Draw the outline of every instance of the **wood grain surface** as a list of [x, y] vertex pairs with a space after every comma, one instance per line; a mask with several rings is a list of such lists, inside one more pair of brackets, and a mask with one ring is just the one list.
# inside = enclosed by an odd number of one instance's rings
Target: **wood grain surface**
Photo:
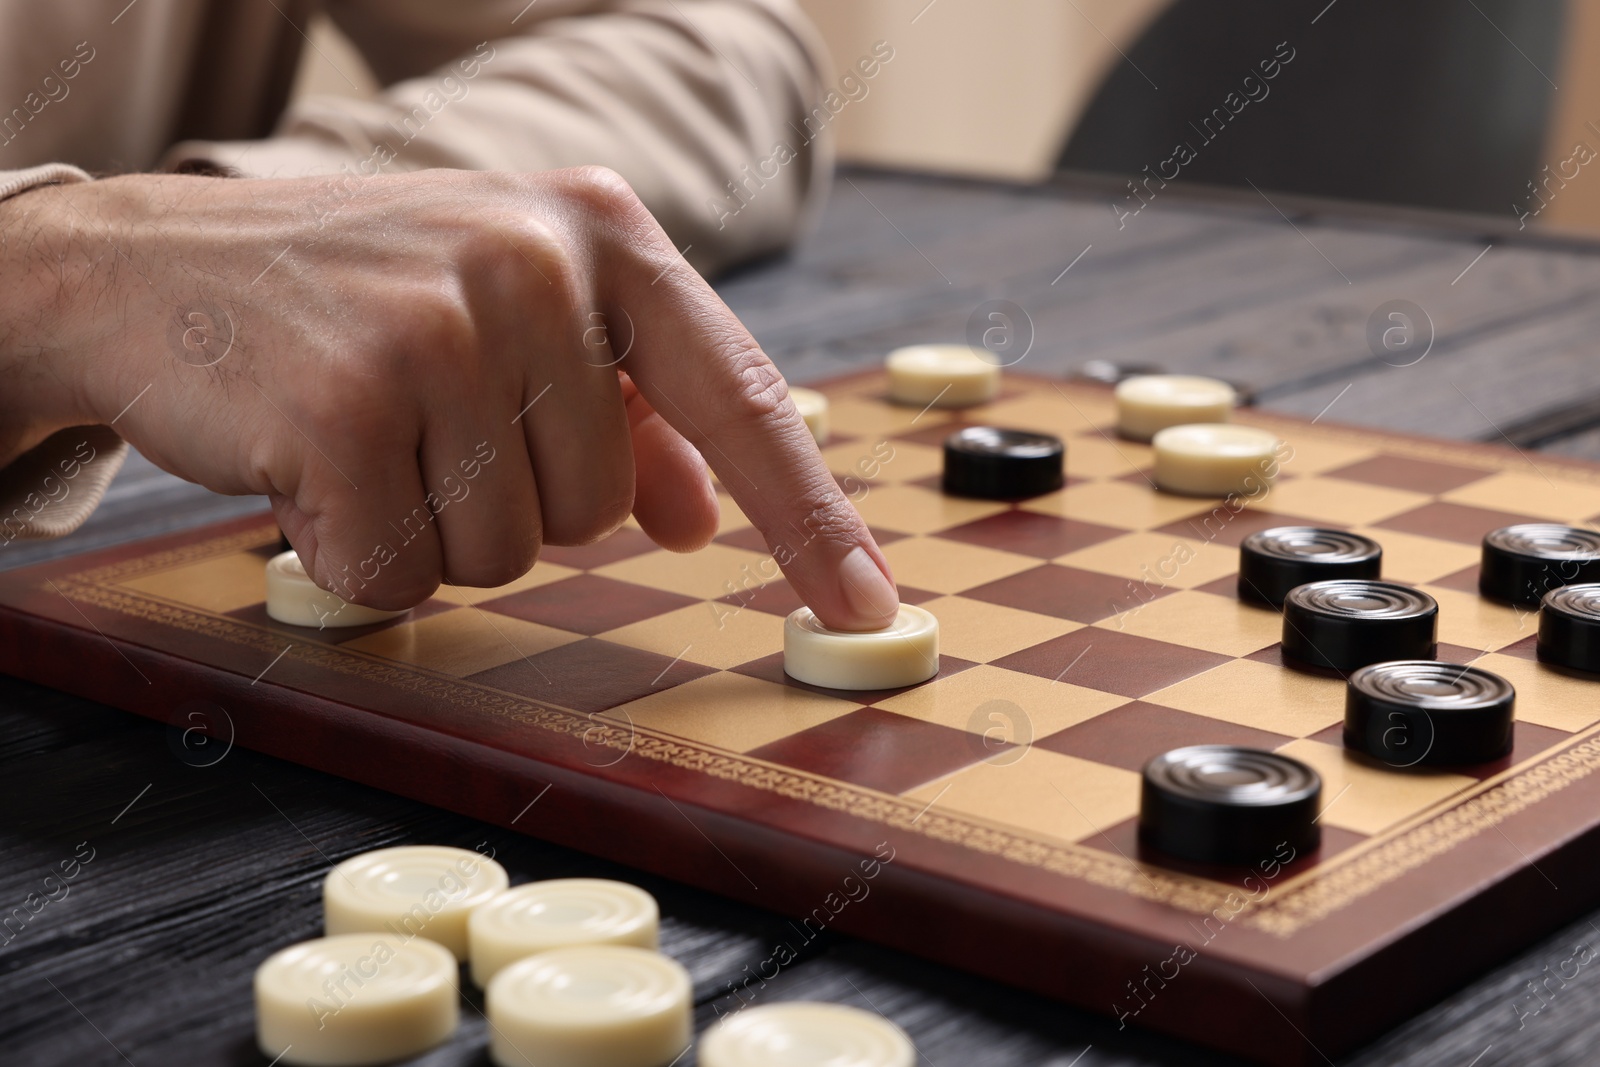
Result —
[[[1063, 374], [1090, 359], [1139, 362], [1223, 376], [1255, 388], [1267, 408], [1392, 429], [1515, 444], [1535, 471], [1540, 449], [1600, 459], [1600, 379], [1589, 351], [1600, 310], [1600, 258], [1583, 248], [1487, 245], [1469, 233], [1280, 213], [1272, 204], [1209, 206], [1167, 195], [1119, 228], [1104, 197], [1069, 188], [1025, 189], [857, 172], [843, 174], [817, 232], [794, 257], [723, 281], [721, 291], [793, 381], [815, 380], [874, 362], [897, 343], [965, 338], [970, 320], [1009, 300], [1032, 322], [1026, 369]], [[537, 841], [242, 750], [198, 750], [173, 729], [9, 679], [0, 682], [0, 920], [0, 1060], [8, 1064], [266, 1064], [254, 1047], [250, 973], [271, 950], [320, 932], [320, 882], [332, 862], [374, 847], [414, 840], [494, 848], [515, 881], [576, 874], [637, 880], [662, 900], [663, 946], [692, 971], [701, 1027], [743, 1002], [822, 998], [880, 1011], [906, 1028], [929, 1066], [1224, 1064], [1231, 1060], [847, 938], [820, 936], [774, 978], [753, 978], [780, 943], [799, 941], [783, 917], [681, 887]], [[1587, 1064], [1600, 1029], [1600, 912], [1529, 948], [1486, 976], [1459, 975], [1460, 991], [1343, 1063], [1364, 1064]], [[262, 508], [260, 500], [225, 500], [174, 480], [135, 457], [85, 530], [61, 542], [0, 548], [4, 568]], [[1368, 319], [1389, 300], [1411, 300], [1433, 322], [1433, 343], [1423, 360], [1370, 349]], [[469, 1007], [457, 1037], [415, 1063], [486, 1065], [484, 1019]], [[93, 851], [65, 887], [44, 877]], [[539, 804], [518, 819], [538, 835]]]

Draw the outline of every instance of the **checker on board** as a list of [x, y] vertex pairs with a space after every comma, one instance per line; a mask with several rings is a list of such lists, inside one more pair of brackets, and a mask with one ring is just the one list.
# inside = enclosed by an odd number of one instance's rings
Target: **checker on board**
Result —
[[[349, 611], [253, 532], [64, 577], [76, 598], [112, 612], [154, 602], [201, 612], [215, 632], [246, 642], [266, 627], [296, 639], [275, 671], [328, 663], [324, 649], [367, 676], [383, 666], [576, 711], [602, 769], [654, 736], [825, 781], [868, 798], [898, 795], [945, 830], [966, 820], [1125, 858], [1133, 850], [1146, 871], [1217, 878], [1270, 863], [1283, 885], [1316, 872], [1567, 739], [1596, 719], [1585, 673], [1600, 670], [1600, 533], [1568, 523], [1600, 511], [1600, 491], [1573, 481], [1556, 494], [1530, 497], [1518, 473], [1369, 448], [1334, 430], [1254, 417], [1236, 424], [1226, 383], [1144, 376], [1112, 392], [1002, 376], [980, 351], [922, 345], [889, 361], [887, 376], [797, 396], [797, 404], [829, 470], [860, 483], [850, 496], [898, 576], [905, 603], [891, 625], [867, 631], [828, 628], [765, 563], [766, 540], [729, 501], [712, 545], [688, 556], [660, 550], [634, 525], [595, 545], [551, 549], [529, 574], [481, 594], [448, 587], [410, 612]], [[485, 968], [512, 974], [489, 1003], [521, 1041], [539, 1048], [546, 1020], [574, 1008], [545, 998], [575, 973], [660, 983], [663, 1009], [638, 1031], [653, 1035], [617, 1061], [646, 1065], [686, 1033], [673, 970], [633, 954], [654, 949], [653, 934], [606, 955], [552, 958], [547, 971], [507, 963], [533, 935], [512, 930], [482, 950]], [[373, 947], [331, 939], [273, 958], [264, 997], [282, 968], [356, 966]], [[861, 1021], [798, 1011], [751, 1032], [786, 1035]], [[596, 1004], [587, 1048], [613, 1048], [607, 1005]], [[454, 1029], [453, 1013], [419, 1008], [429, 1042]], [[755, 1037], [731, 1030], [704, 1043], [712, 1059]], [[887, 1030], [872, 1037], [892, 1064], [905, 1047]], [[1534, 501], [1540, 515], [1497, 510], [1517, 497]], [[1137, 1017], [1145, 1000], [1124, 999], [1115, 1013]], [[1291, 929], [1294, 920], [1262, 916], [1263, 929]], [[491, 1050], [498, 1063], [519, 1062], [510, 1045]], [[1523, 610], [1542, 604], [1536, 639]], [[346, 1013], [347, 1028], [386, 1024]], [[415, 960], [419, 975], [438, 965], [426, 952]], [[406, 996], [437, 997], [426, 983]]]
[[[1487, 764], [1512, 751], [1515, 693], [1512, 683], [1481, 669], [1436, 664], [1438, 603], [1427, 593], [1380, 579], [1383, 552], [1377, 540], [1339, 529], [1288, 525], [1254, 531], [1240, 543], [1238, 596], [1282, 612], [1281, 654], [1287, 663], [1351, 676], [1343, 743], [1393, 766]], [[1313, 768], [1285, 754], [1216, 743], [1176, 749], [1154, 757], [1144, 766], [1139, 818], [1140, 839], [1160, 852], [1200, 862], [1248, 863], [1287, 842], [1295, 852], [1314, 853], [1320, 842], [1321, 779]], [[1294, 454], [1270, 431], [1231, 423], [1237, 392], [1226, 383], [1192, 376], [1138, 375], [1120, 380], [1115, 389], [1116, 433], [1122, 440], [1149, 444], [1154, 465], [1136, 473], [1160, 494], [1222, 498], [1229, 518], [1237, 501], [1258, 502], [1271, 492], [1283, 460]], [[823, 690], [887, 691], [916, 686], [941, 673], [937, 611], [905, 603], [889, 626], [864, 630], [830, 628], [806, 605], [793, 609], [783, 626], [783, 671], [792, 679]], [[969, 424], [943, 438], [940, 490], [953, 498], [1016, 503], [1055, 493], [1064, 485], [1065, 444], [1053, 433]], [[1484, 540], [1483, 592], [1502, 600], [1535, 604], [1544, 591], [1530, 592], [1540, 578], [1548, 589], [1600, 573], [1600, 535], [1565, 526], [1523, 524], [1490, 531]], [[922, 345], [897, 350], [886, 357], [887, 399], [923, 417], [931, 410], [968, 410], [997, 401], [1001, 370], [985, 351], [954, 345]], [[395, 616], [341, 602], [313, 584], [290, 550], [268, 562], [267, 615], [292, 625], [369, 626]], [[1600, 667], [1600, 643], [1588, 652], [1582, 611], [1564, 611], [1545, 629], [1550, 658]], [[797, 388], [796, 407], [819, 446], [829, 441], [830, 413], [825, 394]], [[1570, 561], [1564, 581], [1550, 562]]]

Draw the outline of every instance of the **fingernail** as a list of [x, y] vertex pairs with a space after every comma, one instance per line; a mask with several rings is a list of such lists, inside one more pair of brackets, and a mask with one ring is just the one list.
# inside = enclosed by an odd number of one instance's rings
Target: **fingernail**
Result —
[[840, 564], [839, 574], [845, 601], [868, 628], [879, 628], [892, 624], [899, 611], [898, 595], [893, 584], [863, 547], [858, 546], [851, 549]]

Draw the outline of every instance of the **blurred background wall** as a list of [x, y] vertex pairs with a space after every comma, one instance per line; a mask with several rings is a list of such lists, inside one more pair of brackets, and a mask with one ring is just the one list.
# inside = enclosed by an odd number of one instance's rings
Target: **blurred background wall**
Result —
[[1168, 0], [916, 0], [800, 0], [825, 38], [837, 66], [846, 67], [880, 40], [892, 44], [896, 56], [876, 80], [864, 105], [840, 115], [838, 142], [841, 159], [902, 168], [988, 176], [1027, 181], [1048, 177], [1071, 129], [1111, 68]]
[[[1600, 0], [1346, 0], [990, 0], [798, 0], [816, 24], [834, 59], [833, 87], [864, 57], [893, 50], [875, 77], [847, 86], [848, 102], [833, 122], [841, 161], [1025, 182], [1044, 180], [1061, 167], [1133, 178], [1169, 154], [1175, 133], [1217, 104], [1259, 53], [1286, 37], [1296, 52], [1296, 67], [1272, 84], [1276, 99], [1262, 102], [1184, 174], [1191, 182], [1242, 186], [1247, 178], [1268, 189], [1483, 213], [1504, 222], [1544, 190], [1535, 226], [1600, 232], [1600, 165], [1551, 184], [1580, 142], [1600, 154]], [[363, 62], [326, 20], [318, 20], [301, 72], [302, 92], [369, 93], [375, 88]]]

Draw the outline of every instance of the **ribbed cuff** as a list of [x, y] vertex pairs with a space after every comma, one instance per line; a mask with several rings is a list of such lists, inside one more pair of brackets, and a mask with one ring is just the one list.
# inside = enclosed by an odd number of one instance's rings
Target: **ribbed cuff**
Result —
[[59, 431], [0, 471], [0, 550], [12, 541], [49, 539], [63, 536], [80, 527], [98, 505], [126, 457], [128, 446], [109, 426], [84, 426]]
[[91, 175], [79, 168], [68, 164], [51, 163], [20, 170], [0, 171], [0, 199], [4, 199], [42, 185], [84, 182], [92, 180]]
[[334, 175], [354, 171], [362, 161], [349, 147], [338, 141], [307, 134], [299, 134], [252, 141], [214, 142], [195, 141], [183, 142], [173, 147], [164, 160], [164, 170], [186, 165], [191, 166], [202, 160], [221, 171], [236, 176], [263, 178], [291, 178]]

